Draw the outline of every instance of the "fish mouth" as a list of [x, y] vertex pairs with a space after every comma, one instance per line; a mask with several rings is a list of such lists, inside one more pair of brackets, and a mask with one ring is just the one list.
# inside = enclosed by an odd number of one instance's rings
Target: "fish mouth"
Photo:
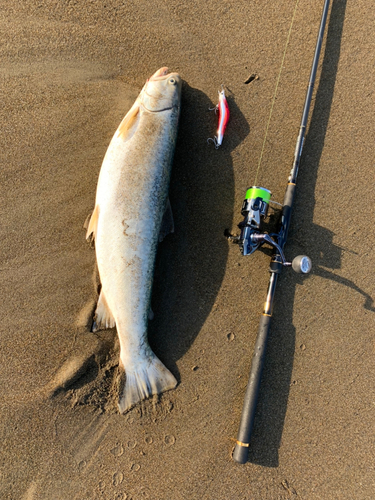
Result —
[[169, 71], [168, 67], [162, 67], [153, 74], [149, 79], [149, 81], [161, 80], [167, 77], [168, 75], [168, 71]]

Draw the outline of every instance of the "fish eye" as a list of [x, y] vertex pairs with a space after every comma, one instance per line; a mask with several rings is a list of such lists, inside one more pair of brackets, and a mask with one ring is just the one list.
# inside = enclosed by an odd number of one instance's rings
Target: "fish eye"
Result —
[[176, 83], [176, 79], [172, 77], [172, 78], [169, 79], [168, 83], [172, 84], [173, 85], [177, 84]]

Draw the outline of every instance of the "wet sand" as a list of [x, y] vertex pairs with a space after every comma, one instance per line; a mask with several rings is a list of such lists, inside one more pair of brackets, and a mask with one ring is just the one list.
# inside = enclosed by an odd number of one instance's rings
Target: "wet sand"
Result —
[[[1, 276], [0, 423], [1, 441], [0, 498], [29, 500], [106, 499], [204, 500], [371, 499], [374, 495], [374, 328], [375, 324], [373, 246], [374, 171], [373, 167], [374, 105], [374, 12], [363, 3], [332, 0], [299, 176], [287, 255], [307, 254], [313, 259], [313, 273], [304, 279], [287, 270], [280, 277], [248, 464], [241, 466], [230, 460], [237, 433], [255, 338], [268, 283], [269, 251], [259, 252], [247, 259], [223, 237], [226, 227], [235, 233], [246, 188], [253, 185], [295, 2], [181, 2], [177, 0], [129, 3], [112, 0], [107, 2], [3, 1], [0, 7], [1, 140]], [[159, 246], [152, 301], [155, 318], [150, 324], [149, 339], [154, 351], [178, 379], [177, 389], [142, 403], [123, 416], [116, 412], [118, 349], [115, 330], [91, 334], [90, 321], [96, 298], [95, 252], [85, 242], [84, 220], [93, 208], [99, 169], [110, 139], [148, 77], [164, 65], [183, 77], [182, 111], [170, 191], [176, 231]], [[256, 183], [272, 190], [274, 200], [281, 202], [292, 162], [323, 3], [316, 0], [298, 5]], [[215, 132], [218, 117], [207, 109], [215, 105], [221, 84], [226, 87], [231, 116], [222, 147], [216, 150], [206, 142]], [[70, 369], [72, 374], [60, 391], [53, 391], [59, 377]], [[73, 361], [84, 367], [76, 375]], [[253, 74], [260, 78], [244, 83]]]

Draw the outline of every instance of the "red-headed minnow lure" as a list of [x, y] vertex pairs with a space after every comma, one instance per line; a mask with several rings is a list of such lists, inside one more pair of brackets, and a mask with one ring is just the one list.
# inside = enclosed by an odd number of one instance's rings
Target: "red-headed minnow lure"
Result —
[[213, 141], [216, 149], [221, 145], [223, 140], [224, 134], [229, 118], [230, 114], [228, 104], [225, 95], [225, 91], [222, 85], [222, 90], [218, 91], [219, 97], [219, 101], [216, 107], [214, 108], [216, 113], [218, 110], [219, 116], [219, 121], [217, 131], [217, 135], [213, 138], [209, 138], [207, 142]]

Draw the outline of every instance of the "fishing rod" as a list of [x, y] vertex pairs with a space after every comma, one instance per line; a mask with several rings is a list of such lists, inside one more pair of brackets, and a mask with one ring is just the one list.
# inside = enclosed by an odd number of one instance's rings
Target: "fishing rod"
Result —
[[243, 464], [247, 462], [250, 442], [265, 355], [267, 341], [271, 320], [277, 279], [283, 267], [291, 267], [298, 273], [306, 274], [311, 271], [312, 265], [310, 258], [302, 255], [296, 257], [292, 262], [288, 262], [284, 254], [284, 246], [286, 242], [290, 223], [297, 178], [315, 80], [326, 22], [329, 8], [329, 0], [325, 0], [310, 76], [299, 133], [296, 145], [293, 164], [289, 177], [282, 207], [277, 233], [267, 233], [263, 228], [271, 198], [271, 192], [263, 187], [253, 186], [247, 190], [241, 211], [244, 218], [238, 226], [241, 231], [239, 236], [226, 235], [229, 240], [239, 245], [241, 253], [245, 256], [250, 255], [264, 244], [270, 245], [274, 250], [270, 265], [270, 277], [264, 309], [261, 317], [251, 365], [250, 374], [245, 396], [240, 424], [235, 447], [233, 453], [233, 459], [237, 462]]

